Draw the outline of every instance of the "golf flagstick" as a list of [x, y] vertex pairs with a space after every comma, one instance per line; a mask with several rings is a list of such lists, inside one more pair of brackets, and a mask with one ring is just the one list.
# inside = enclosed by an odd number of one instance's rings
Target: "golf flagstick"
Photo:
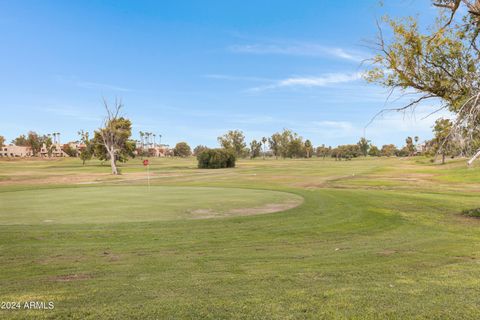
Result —
[[149, 161], [150, 160], [147, 159], [143, 160], [143, 165], [146, 167], [147, 171], [147, 177], [148, 191], [150, 191], [150, 186], [149, 169]]
[[147, 166], [147, 176], [148, 188], [149, 193], [150, 191], [150, 185], [149, 170], [149, 163]]

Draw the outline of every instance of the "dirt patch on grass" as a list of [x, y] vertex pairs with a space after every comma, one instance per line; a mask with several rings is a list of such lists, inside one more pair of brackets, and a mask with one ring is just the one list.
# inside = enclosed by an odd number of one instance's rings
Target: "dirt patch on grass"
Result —
[[104, 251], [102, 254], [106, 259], [109, 262], [115, 262], [120, 260], [121, 259], [120, 255], [111, 253], [112, 252]]
[[249, 208], [241, 208], [233, 209], [227, 212], [228, 215], [238, 215], [242, 216], [251, 215], [271, 213], [283, 211], [296, 207], [304, 201], [299, 199], [300, 200], [292, 200], [287, 202], [281, 203], [272, 203], [266, 204], [262, 206]]
[[452, 218], [457, 222], [464, 225], [469, 226], [473, 226], [478, 227], [480, 224], [480, 217], [473, 216], [467, 215], [462, 212], [455, 212], [453, 213], [452, 214]]
[[102, 173], [94, 174], [77, 174], [57, 175], [53, 174], [47, 175], [35, 175], [35, 173], [28, 173], [24, 174], [17, 174], [9, 176], [9, 180], [0, 180], [0, 185], [31, 184], [37, 185], [48, 184], [73, 184], [90, 183], [94, 183], [98, 181], [103, 181], [111, 179], [111, 175]]
[[304, 182], [293, 184], [294, 187], [300, 187], [306, 189], [316, 189], [328, 187], [328, 184], [326, 180], [318, 182]]
[[48, 265], [54, 263], [65, 263], [69, 264], [74, 263], [81, 263], [87, 260], [88, 259], [86, 256], [82, 255], [66, 255], [59, 254], [55, 255], [49, 256], [36, 260], [36, 262], [40, 265]]
[[384, 176], [384, 178], [396, 181], [411, 182], [431, 182], [431, 180], [436, 177], [435, 176], [434, 174], [429, 174], [416, 173], [412, 174], [406, 174], [402, 176]]
[[191, 213], [194, 215], [199, 216], [206, 216], [204, 215], [211, 216], [209, 215], [214, 216], [220, 214], [210, 209], [197, 209], [190, 212]]
[[360, 174], [351, 173], [353, 174], [342, 175], [340, 176], [317, 177], [303, 179], [303, 181], [291, 184], [291, 185], [295, 187], [299, 187], [309, 189], [315, 189], [329, 187], [337, 183], [359, 178], [361, 178]]
[[391, 249], [385, 249], [380, 252], [378, 252], [379, 255], [386, 256], [392, 255], [398, 252], [397, 250]]
[[237, 208], [229, 210], [225, 212], [217, 212], [211, 209], [198, 209], [190, 211], [193, 219], [203, 219], [223, 217], [246, 216], [264, 214], [279, 212], [288, 210], [296, 207], [303, 203], [303, 198], [292, 200], [280, 203], [268, 203], [264, 205], [255, 207]]
[[[75, 173], [71, 172], [65, 173], [56, 173], [49, 171], [39, 174], [38, 171], [26, 171], [11, 173], [3, 179], [0, 179], [0, 186], [4, 185], [27, 184], [41, 185], [44, 184], [80, 184], [78, 185], [95, 184], [109, 182], [119, 182], [143, 180], [148, 180], [144, 172], [134, 172], [124, 173], [118, 176], [114, 176], [109, 173], [109, 168], [105, 168], [105, 172], [91, 173]], [[150, 178], [154, 179], [162, 177], [172, 177], [179, 176], [178, 174], [170, 173], [159, 175], [152, 172]]]
[[88, 274], [70, 274], [66, 275], [62, 275], [56, 276], [50, 278], [51, 281], [62, 282], [66, 282], [83, 280], [87, 280], [92, 278], [92, 276]]

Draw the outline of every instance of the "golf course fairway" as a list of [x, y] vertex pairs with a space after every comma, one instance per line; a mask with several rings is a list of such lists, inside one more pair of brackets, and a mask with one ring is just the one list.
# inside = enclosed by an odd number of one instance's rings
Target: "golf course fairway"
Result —
[[111, 177], [108, 166], [94, 159], [83, 166], [79, 159], [69, 158], [54, 160], [4, 160], [0, 166], [0, 302], [52, 302], [55, 309], [0, 309], [0, 319], [310, 319], [480, 319], [480, 220], [462, 215], [462, 210], [480, 208], [480, 171], [477, 166], [468, 168], [462, 159], [450, 161], [445, 165], [431, 163], [428, 158], [414, 157], [410, 159], [366, 157], [345, 161], [330, 159], [241, 159], [233, 169], [202, 170], [197, 168], [196, 159], [160, 158], [150, 160], [150, 192], [142, 162], [133, 160], [121, 165], [122, 176]]

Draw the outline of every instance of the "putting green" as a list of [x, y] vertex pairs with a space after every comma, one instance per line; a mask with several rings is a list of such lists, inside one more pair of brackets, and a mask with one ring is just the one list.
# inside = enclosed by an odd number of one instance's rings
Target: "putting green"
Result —
[[208, 218], [260, 214], [281, 211], [297, 206], [302, 202], [302, 197], [293, 194], [275, 191], [232, 188], [176, 187], [151, 186], [150, 191], [145, 186], [98, 186], [94, 187], [43, 189], [0, 193], [0, 225], [23, 224], [59, 224], [104, 223]]

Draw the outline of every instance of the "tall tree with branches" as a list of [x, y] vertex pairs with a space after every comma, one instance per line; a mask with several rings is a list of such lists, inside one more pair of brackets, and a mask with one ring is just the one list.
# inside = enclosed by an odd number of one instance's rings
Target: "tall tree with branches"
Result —
[[306, 158], [311, 158], [314, 150], [313, 146], [310, 140], [308, 139], [304, 142], [305, 153]]
[[269, 144], [269, 147], [271, 151], [275, 157], [276, 160], [280, 154], [281, 149], [280, 144], [281, 146], [281, 134], [277, 132], [278, 133], [274, 133], [268, 140]]
[[364, 137], [362, 137], [357, 144], [359, 147], [364, 157], [366, 157], [371, 146], [370, 141], [371, 140], [368, 140]]
[[120, 112], [123, 107], [122, 102], [116, 99], [113, 107], [110, 107], [105, 99], [103, 101], [106, 113], [102, 128], [95, 132], [96, 135], [100, 137], [100, 139], [96, 139], [106, 151], [110, 163], [112, 174], [117, 175], [120, 173], [117, 167], [117, 160], [122, 156], [126, 149], [132, 149], [130, 145], [131, 143], [130, 139], [131, 133], [131, 124], [130, 120], [120, 116]]
[[82, 161], [82, 164], [85, 165], [86, 160], [91, 160], [94, 151], [92, 142], [89, 138], [89, 133], [88, 131], [80, 130], [78, 133], [80, 137], [80, 140], [82, 144], [79, 151], [79, 156]]
[[246, 153], [246, 146], [244, 133], [240, 130], [231, 130], [223, 135], [218, 137], [217, 139], [220, 145], [224, 148], [233, 152], [237, 157], [243, 157]]
[[[426, 33], [422, 32], [417, 19], [411, 17], [402, 19], [393, 19], [385, 16], [384, 21], [392, 32], [390, 39], [386, 38], [380, 25], [377, 39], [373, 45], [378, 52], [373, 61], [375, 67], [368, 72], [367, 79], [390, 88], [392, 92], [399, 90], [403, 93], [414, 94], [410, 102], [399, 108], [381, 110], [379, 114], [390, 110], [400, 111], [413, 110], [422, 102], [432, 99], [440, 103], [437, 111], [444, 109], [448, 110], [456, 115], [449, 134], [438, 150], [441, 154], [442, 146], [447, 143], [449, 135], [461, 133], [473, 149], [480, 135], [480, 55], [478, 35], [480, 30], [480, 0], [437, 0], [432, 3], [441, 9], [434, 25]], [[469, 165], [480, 155], [480, 149], [476, 150], [471, 149]], [[467, 10], [459, 10], [462, 6]]]
[[[455, 138], [451, 133], [452, 122], [448, 119], [439, 118], [435, 123], [434, 130], [435, 137], [432, 140], [432, 145], [436, 153], [440, 153], [441, 157], [441, 163], [445, 165], [445, 159], [447, 155], [455, 155], [456, 148], [457, 144], [455, 142]], [[440, 145], [442, 147], [440, 150]]]

